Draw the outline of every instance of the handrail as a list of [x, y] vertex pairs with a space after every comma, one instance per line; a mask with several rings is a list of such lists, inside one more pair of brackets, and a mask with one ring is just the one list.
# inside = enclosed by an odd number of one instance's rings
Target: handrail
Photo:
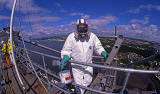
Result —
[[[160, 71], [152, 70], [151, 71], [147, 70], [139, 70], [128, 68], [121, 68], [109, 66], [105, 66], [97, 64], [89, 64], [81, 62], [77, 62], [72, 60], [69, 61], [76, 64], [87, 65], [85, 66], [90, 66], [98, 68], [108, 69], [112, 70], [121, 71], [129, 73], [145, 73], [154, 74], [158, 74]], [[114, 94], [116, 93], [111, 93], [98, 90], [96, 90], [92, 88], [87, 87], [76, 84], [73, 82], [72, 85], [85, 89], [89, 91], [103, 94]], [[35, 63], [33, 63], [34, 66], [39, 68], [41, 70], [45, 72], [51, 76], [56, 77], [54, 78], [60, 79], [60, 77], [52, 73], [47, 71], [42, 67]], [[59, 60], [62, 58], [54, 56], [39, 52], [30, 50], [27, 51], [38, 54], [44, 56], [52, 58]], [[54, 84], [49, 81], [45, 82], [48, 84], [49, 82], [52, 86]], [[124, 89], [126, 85], [125, 83], [123, 89]], [[121, 92], [122, 94], [124, 90], [122, 90]], [[126, 82], [126, 84], [128, 80], [127, 78]], [[22, 47], [21, 49], [23, 49]]]
[[[24, 40], [24, 42], [31, 44], [35, 46], [40, 47], [44, 49], [52, 51], [57, 53], [60, 54], [61, 52], [57, 50], [43, 45], [36, 42], [32, 42], [31, 40]], [[93, 56], [93, 58], [101, 58], [102, 59], [104, 57], [98, 56]], [[20, 40], [23, 41], [23, 38], [21, 37], [20, 36]]]
[[[85, 89], [89, 91], [98, 93], [103, 94], [118, 94], [116, 93], [105, 92], [103, 91], [97, 90], [87, 87], [76, 84], [73, 82], [72, 85]], [[39, 64], [33, 63], [34, 66], [45, 72], [49, 75], [56, 78], [56, 79], [60, 80], [60, 77], [52, 73], [47, 71], [41, 66]], [[48, 80], [47, 83], [45, 80], [41, 79], [45, 84], [49, 84], [64, 92], [66, 93], [70, 93], [68, 92], [62, 88], [59, 87]], [[34, 72], [33, 74], [35, 75]], [[26, 65], [25, 67], [27, 67]], [[24, 63], [23, 62], [23, 64], [24, 64]]]
[[[73, 82], [72, 85], [85, 89], [89, 91], [98, 93], [103, 94], [118, 94], [116, 93], [105, 92], [103, 91], [97, 90], [87, 87], [79, 85]], [[34, 66], [45, 72], [49, 75], [54, 77], [59, 80], [60, 80], [60, 77], [52, 73], [47, 71], [41, 66], [39, 64], [33, 63]], [[45, 84], [49, 84], [64, 92], [66, 93], [70, 93], [64, 90], [64, 89], [59, 87], [48, 80], [47, 83], [45, 80], [41, 79]], [[26, 65], [25, 67], [27, 67]], [[23, 64], [24, 64], [24, 63], [23, 62]]]
[[[146, 73], [153, 74], [157, 74], [160, 72], [157, 70], [143, 70], [128, 68], [121, 68], [119, 67], [105, 66], [97, 64], [87, 63], [82, 62], [78, 62], [71, 60], [69, 61], [76, 64], [91, 66], [92, 67], [107, 69], [113, 70], [126, 72], [135, 73]], [[59, 60], [61, 59], [61, 58], [54, 56], [50, 55], [35, 51], [29, 50], [27, 50], [34, 53], [39, 54], [52, 58]]]
[[136, 65], [137, 64], [141, 64], [148, 61], [152, 60], [156, 58], [159, 58], [160, 57], [160, 53], [159, 52], [155, 54], [150, 56], [138, 61], [136, 61], [132, 63], [127, 64], [126, 66]]
[[[69, 92], [58, 86], [49, 81], [45, 82], [45, 80], [41, 79], [41, 81], [45, 83], [45, 84], [49, 84], [58, 89], [68, 94], [71, 94]], [[60, 80], [60, 78], [56, 75], [45, 70], [46, 69], [42, 69], [44, 68], [34, 63], [33, 64], [33, 65], [43, 71], [46, 71], [46, 73], [50, 75], [51, 76], [52, 76]], [[25, 66], [25, 63], [21, 63], [27, 68], [28, 68], [26, 64]], [[34, 75], [36, 74], [34, 72], [30, 72]], [[49, 82], [50, 83], [48, 83], [48, 82]]]

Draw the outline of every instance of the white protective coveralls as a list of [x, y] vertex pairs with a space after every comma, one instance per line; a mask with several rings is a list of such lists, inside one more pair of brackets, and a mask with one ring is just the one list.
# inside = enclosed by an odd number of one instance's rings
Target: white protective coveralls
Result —
[[[75, 32], [73, 33], [71, 33], [66, 40], [62, 50], [61, 51], [61, 57], [63, 58], [64, 55], [68, 55], [71, 59], [72, 60], [80, 62], [88, 63], [92, 63], [93, 50], [94, 52], [95, 50], [97, 54], [101, 55], [101, 52], [104, 51], [105, 51], [101, 44], [100, 40], [98, 39], [96, 35], [90, 32], [89, 33], [88, 37], [84, 38], [79, 38], [77, 37], [77, 33]], [[73, 78], [74, 78], [75, 83], [83, 86], [87, 86], [86, 87], [90, 85], [92, 81], [93, 69], [93, 67], [87, 66], [76, 64], [71, 63], [72, 67]], [[84, 89], [80, 89], [81, 94], [83, 94], [85, 90]]]

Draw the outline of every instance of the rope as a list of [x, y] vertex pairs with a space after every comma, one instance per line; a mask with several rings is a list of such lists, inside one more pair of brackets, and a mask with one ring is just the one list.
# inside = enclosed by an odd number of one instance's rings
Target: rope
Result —
[[[33, 31], [30, 20], [29, 15], [27, 15], [28, 22], [31, 33], [31, 35], [33, 35]], [[30, 9], [28, 7], [28, 4], [24, 4], [26, 5], [26, 9]], [[31, 39], [31, 36], [28, 38]]]
[[20, 18], [20, 13], [21, 15], [20, 10], [20, 2], [21, 4], [20, 0], [19, 1], [19, 10], [18, 8], [19, 14], [19, 27], [20, 25], [19, 31], [19, 35], [21, 31], [21, 27]]
[[28, 54], [28, 51], [26, 49], [23, 37], [22, 38], [22, 42], [24, 46], [24, 50], [28, 59], [31, 66], [36, 76], [45, 90], [48, 94], [49, 94], [49, 93], [45, 86], [38, 75], [34, 67]]

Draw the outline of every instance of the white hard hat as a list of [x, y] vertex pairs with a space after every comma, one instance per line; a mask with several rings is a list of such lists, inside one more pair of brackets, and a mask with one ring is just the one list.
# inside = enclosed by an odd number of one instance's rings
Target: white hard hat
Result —
[[1, 41], [1, 44], [5, 43], [3, 42], [5, 41]]
[[82, 24], [87, 24], [86, 20], [84, 19], [78, 19], [77, 21], [77, 25]]

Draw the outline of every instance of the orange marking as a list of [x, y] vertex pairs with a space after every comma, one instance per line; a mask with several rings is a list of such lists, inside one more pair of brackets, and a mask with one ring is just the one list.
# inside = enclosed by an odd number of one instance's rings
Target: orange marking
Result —
[[6, 61], [9, 67], [11, 64], [10, 63], [10, 59], [8, 55], [6, 55]]
[[65, 80], [70, 80], [71, 78], [71, 76], [67, 77], [66, 76]]

